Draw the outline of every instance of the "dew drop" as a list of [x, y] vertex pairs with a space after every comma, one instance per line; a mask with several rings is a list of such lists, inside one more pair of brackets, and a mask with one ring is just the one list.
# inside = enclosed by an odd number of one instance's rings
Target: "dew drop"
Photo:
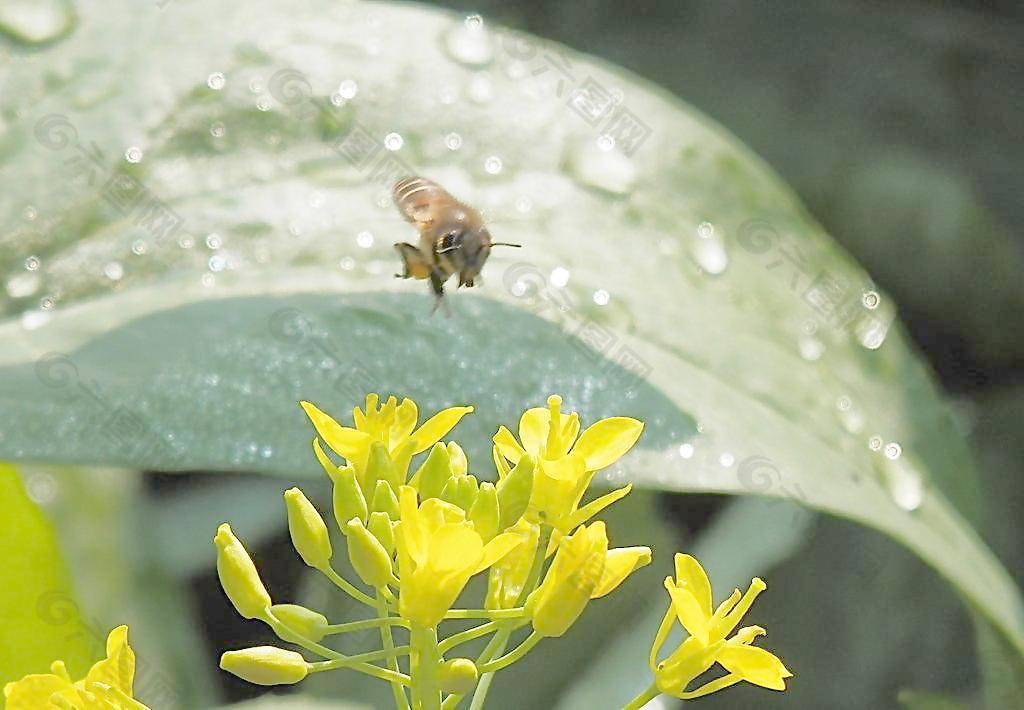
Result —
[[127, 148], [124, 154], [124, 157], [127, 162], [134, 164], [141, 162], [143, 155], [143, 151], [137, 146], [132, 146]]
[[218, 91], [224, 88], [226, 81], [225, 75], [221, 72], [213, 72], [207, 78], [207, 84], [209, 88]]
[[222, 245], [222, 239], [218, 233], [211, 233], [206, 236], [205, 241], [206, 247], [212, 250], [218, 250]]
[[550, 276], [550, 283], [554, 286], [560, 288], [565, 286], [569, 283], [570, 274], [569, 270], [560, 266], [552, 269]]
[[864, 307], [870, 310], [874, 310], [877, 309], [880, 303], [880, 296], [876, 291], [870, 290], [872, 291], [866, 291], [862, 296], [862, 303]]
[[53, 476], [47, 473], [37, 472], [28, 476], [25, 481], [25, 491], [28, 497], [36, 504], [42, 506], [48, 505], [56, 499], [59, 489], [57, 481]]
[[41, 284], [41, 279], [39, 273], [19, 273], [12, 277], [6, 282], [5, 287], [8, 294], [13, 298], [26, 298], [37, 292]]
[[884, 455], [891, 460], [895, 460], [901, 457], [902, 453], [902, 448], [900, 444], [896, 442], [890, 442], [884, 446]]
[[36, 271], [40, 268], [41, 262], [39, 258], [33, 255], [26, 258], [24, 264], [25, 269], [29, 271]]
[[462, 137], [458, 133], [452, 132], [445, 137], [445, 144], [448, 149], [452, 151], [457, 151], [462, 147], [463, 141]]
[[598, 289], [593, 294], [592, 299], [595, 304], [599, 306], [606, 306], [610, 301], [610, 296], [609, 292], [603, 289]]
[[615, 147], [615, 138], [609, 134], [602, 134], [596, 139], [596, 144], [599, 150], [607, 152], [613, 150]]
[[880, 451], [883, 445], [883, 439], [879, 436], [876, 435], [869, 438], [868, 442], [868, 446], [870, 450], [875, 451]]
[[78, 20], [71, 3], [66, 0], [4, 0], [0, 5], [0, 31], [28, 44], [42, 44], [68, 33]]
[[503, 162], [500, 157], [492, 155], [486, 158], [484, 162], [484, 168], [486, 172], [492, 175], [497, 175], [503, 170]]
[[616, 195], [626, 195], [632, 191], [638, 178], [638, 171], [636, 165], [618, 149], [602, 150], [594, 140], [585, 140], [570, 148], [565, 161], [566, 170], [569, 175], [582, 184]]
[[728, 265], [728, 259], [723, 240], [715, 234], [713, 228], [708, 231], [705, 237], [698, 227], [698, 238], [691, 241], [690, 251], [693, 258], [704, 273], [714, 276], [724, 273]]
[[356, 241], [357, 245], [362, 248], [367, 249], [373, 246], [374, 240], [373, 234], [367, 231], [362, 231], [357, 234]]
[[532, 201], [526, 196], [518, 197], [515, 203], [515, 207], [517, 211], [524, 214], [529, 212], [532, 208]]
[[124, 274], [124, 269], [122, 264], [118, 261], [111, 261], [106, 264], [103, 269], [104, 276], [113, 281], [118, 281], [122, 279]]
[[38, 215], [38, 213], [35, 207], [31, 205], [29, 205], [24, 208], [23, 212], [23, 216], [26, 221], [34, 221]]
[[256, 102], [256, 106], [259, 111], [265, 112], [270, 110], [271, 106], [269, 99], [261, 95]]
[[144, 254], [148, 251], [148, 246], [146, 242], [142, 239], [138, 239], [133, 242], [131, 246], [131, 250], [134, 255], [140, 256]]
[[724, 467], [731, 467], [735, 462], [735, 457], [730, 452], [725, 452], [720, 455], [719, 459], [719, 463]]
[[216, 138], [223, 137], [226, 133], [226, 128], [223, 122], [218, 121], [211, 124], [209, 131], [212, 136]]
[[684, 459], [692, 459], [695, 450], [693, 445], [689, 443], [684, 443], [679, 446], [678, 451], [680, 457]]
[[484, 66], [492, 61], [494, 57], [494, 49], [493, 40], [480, 15], [470, 15], [462, 22], [451, 27], [445, 34], [443, 40], [443, 45], [446, 52], [451, 59], [464, 65], [474, 67]]
[[825, 349], [824, 344], [818, 338], [811, 336], [801, 336], [798, 341], [798, 347], [800, 356], [806, 360], [811, 362], [819, 360], [823, 356]]
[[351, 79], [347, 79], [342, 81], [339, 85], [337, 92], [343, 99], [350, 100], [356, 96], [358, 89], [357, 83]]
[[21, 313], [20, 322], [23, 329], [28, 331], [35, 330], [46, 324], [50, 317], [49, 313], [39, 310], [31, 310]]
[[39, 305], [40, 309], [48, 311], [54, 309], [55, 302], [53, 298], [49, 296], [47, 296], [40, 299]]
[[346, 271], [350, 271], [354, 269], [355, 265], [355, 260], [351, 257], [345, 257], [340, 260], [339, 264], [340, 268]]
[[881, 475], [883, 484], [895, 505], [901, 509], [910, 512], [917, 510], [923, 504], [925, 483], [924, 478], [916, 464], [905, 455], [894, 459], [886, 456], [876, 458], [877, 468]]
[[401, 149], [404, 143], [404, 140], [401, 135], [395, 132], [393, 132], [386, 135], [384, 139], [384, 145], [387, 150], [394, 151]]
[[223, 271], [227, 264], [225, 258], [220, 255], [213, 255], [208, 260], [208, 267], [210, 271], [215, 272]]

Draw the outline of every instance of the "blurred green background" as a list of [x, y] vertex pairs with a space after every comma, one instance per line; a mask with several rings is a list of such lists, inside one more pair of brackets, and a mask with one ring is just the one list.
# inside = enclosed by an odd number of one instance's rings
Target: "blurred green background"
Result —
[[[327, 501], [327, 484], [308, 474], [315, 469], [294, 400], [322, 398], [339, 417], [351, 406], [351, 393], [316, 394], [335, 380], [320, 371], [322, 355], [383, 363], [369, 374], [370, 387], [423, 397], [421, 410], [463, 400], [479, 404], [479, 421], [457, 430], [474, 460], [487, 460], [487, 435], [558, 387], [588, 419], [620, 412], [649, 421], [646, 457], [615, 474], [648, 484], [608, 515], [617, 545], [654, 543], [658, 557], [623, 592], [588, 611], [576, 633], [545, 645], [494, 683], [493, 707], [612, 707], [646, 684], [645, 651], [663, 608], [669, 551], [695, 550], [711, 573], [719, 594], [759, 573], [770, 583], [752, 618], [796, 675], [785, 695], [743, 687], [700, 701], [707, 708], [1024, 708], [1021, 655], [991, 619], [1000, 599], [1011, 630], [1019, 618], [1018, 598], [996, 595], [967, 605], [950, 583], [993, 574], [973, 529], [1018, 586], [1024, 583], [1018, 516], [1024, 499], [1024, 16], [1016, 2], [462, 2], [435, 3], [454, 12], [422, 23], [357, 3], [260, 4], [247, 13], [211, 2], [209, 9], [187, 0], [145, 4], [13, 2], [0, 11], [5, 359], [0, 360], [0, 458], [18, 461], [28, 496], [46, 515], [38, 516], [15, 489], [4, 494], [24, 516], [10, 521], [8, 558], [25, 560], [20, 536], [39, 545], [35, 565], [12, 565], [3, 584], [26, 593], [4, 597], [5, 661], [12, 678], [59, 648], [80, 669], [109, 628], [128, 622], [140, 654], [140, 696], [156, 708], [201, 708], [253, 699], [263, 692], [215, 670], [221, 650], [271, 641], [265, 629], [238, 619], [217, 588], [209, 539], [222, 520], [243, 532], [275, 598], [305, 600], [340, 620], [351, 612], [307, 573], [289, 546], [279, 493], [299, 482], [314, 501]], [[376, 294], [382, 279], [390, 282], [392, 234], [404, 238], [387, 205], [377, 206], [371, 175], [337, 168], [318, 149], [363, 125], [380, 139], [391, 128], [405, 137], [398, 155], [437, 171], [484, 203], [503, 239], [522, 236], [535, 272], [570, 265], [588, 319], [627, 340], [655, 366], [649, 384], [630, 383], [628, 400], [612, 374], [568, 345], [515, 290], [514, 262], [492, 258], [480, 300], [458, 293], [455, 322], [424, 319], [428, 300], [408, 283], [380, 287], [406, 293]], [[731, 132], [790, 184], [807, 210], [755, 159], [690, 110], [626, 75], [628, 106], [655, 106], [641, 116], [655, 129], [630, 170], [617, 164], [594, 166], [572, 150], [595, 134], [550, 95], [522, 114], [524, 136], [506, 118], [517, 105], [533, 106], [510, 90], [523, 82], [503, 56], [473, 59], [473, 46], [452, 49], [463, 16], [479, 12], [490, 27], [503, 24], [615, 64], [671, 92]], [[742, 241], [742, 224], [766, 218], [783, 237], [789, 224], [814, 259], [880, 292], [897, 325], [879, 350], [828, 329], [792, 336], [808, 322], [785, 278], [770, 273]], [[195, 246], [160, 246], [94, 196], [100, 185], [66, 178], [77, 153], [39, 140], [43, 117], [64, 115], [83, 144], [94, 137], [114, 162], [185, 214]], [[170, 452], [105, 442], [90, 429], [93, 395], [73, 394], [83, 387], [142, 416], [144, 427], [173, 433]], [[344, 674], [314, 679], [297, 690], [320, 697], [387, 706], [388, 691]], [[768, 474], [783, 477], [765, 485], [714, 478], [723, 451], [740, 463], [768, 455]], [[687, 251], [705, 218], [724, 231], [730, 270], [708, 286], [718, 252]], [[869, 458], [869, 434], [901, 442], [914, 477], [881, 469]], [[955, 511], [947, 528], [917, 509], [922, 477], [926, 496], [944, 497]], [[328, 108], [340, 77], [359, 76], [356, 113]], [[850, 468], [874, 473], [832, 478], [827, 464], [802, 436], [825, 442]], [[879, 486], [924, 522], [872, 516]], [[713, 441], [707, 462], [661, 456], [683, 442]], [[678, 163], [651, 154], [685, 155], [687, 142], [727, 157]], [[737, 380], [748, 399], [690, 379], [694, 373]], [[834, 422], [835, 393], [868, 423]], [[296, 95], [273, 89], [282, 67], [296, 68]], [[596, 285], [612, 290], [610, 308], [588, 303]], [[352, 244], [365, 227], [378, 235], [373, 250]], [[429, 66], [440, 46], [459, 69]], [[640, 350], [670, 324], [679, 337]], [[320, 221], [314, 201], [343, 205]], [[225, 68], [229, 88], [222, 92], [207, 80]], [[777, 355], [781, 343], [801, 343], [791, 361]], [[677, 375], [695, 401], [663, 385]], [[571, 55], [576, 76], [597, 68]], [[571, 189], [554, 176], [564, 169], [576, 177]], [[949, 398], [931, 391], [929, 368]], [[40, 43], [18, 33], [43, 29]], [[367, 32], [381, 45], [357, 46]]]

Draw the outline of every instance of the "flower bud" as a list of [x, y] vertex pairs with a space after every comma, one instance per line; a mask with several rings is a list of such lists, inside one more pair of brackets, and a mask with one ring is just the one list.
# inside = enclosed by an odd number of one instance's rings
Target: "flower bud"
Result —
[[463, 476], [468, 474], [468, 459], [464, 451], [458, 443], [454, 442], [448, 442], [447, 449], [451, 465], [451, 474], [457, 477]]
[[391, 557], [395, 551], [395, 542], [394, 525], [387, 513], [378, 511], [370, 514], [367, 528], [381, 544]]
[[384, 480], [378, 480], [374, 492], [370, 510], [373, 512], [383, 512], [393, 519], [398, 519], [400, 516], [398, 500], [391, 485]]
[[497, 533], [499, 529], [499, 505], [496, 490], [493, 484], [489, 482], [485, 482], [480, 485], [476, 498], [468, 512], [468, 518], [474, 523], [474, 528], [481, 537], [485, 543], [492, 539]]
[[391, 459], [386, 446], [380, 442], [373, 442], [370, 448], [368, 457], [364, 485], [367, 496], [372, 494], [376, 488], [378, 481], [385, 481], [390, 487], [397, 488], [400, 484], [395, 467]]
[[427, 457], [416, 472], [411, 480], [412, 485], [417, 489], [421, 500], [439, 497], [444, 486], [451, 474], [451, 465], [449, 453], [443, 443], [435, 443]]
[[251, 683], [264, 686], [294, 684], [304, 679], [308, 672], [308, 664], [299, 653], [270, 646], [262, 646], [222, 653], [220, 664], [221, 668]]
[[384, 588], [392, 577], [392, 560], [390, 555], [378, 539], [364, 527], [360, 520], [353, 518], [347, 525], [347, 533], [349, 557], [353, 567], [363, 582], [377, 589]]
[[271, 599], [259, 576], [256, 568], [241, 542], [234, 535], [229, 524], [225, 523], [219, 526], [214, 542], [217, 549], [217, 571], [222, 588], [241, 616], [250, 619], [260, 617], [271, 604]]
[[442, 663], [440, 671], [440, 683], [442, 692], [446, 694], [457, 694], [462, 695], [472, 691], [478, 679], [478, 670], [474, 662], [467, 658], [455, 658]]
[[548, 571], [542, 584], [528, 596], [525, 607], [535, 631], [544, 637], [557, 637], [563, 635], [585, 609], [603, 576], [608, 546], [608, 542], [604, 523], [598, 522], [590, 526], [582, 526], [571, 536], [561, 541], [554, 561]]
[[535, 462], [531, 456], [524, 455], [510, 472], [499, 481], [496, 488], [499, 506], [500, 515], [499, 530], [505, 530], [514, 525], [523, 515], [527, 508], [533, 487]]
[[440, 498], [460, 508], [467, 512], [475, 500], [478, 489], [478, 482], [474, 476], [467, 475], [453, 476], [449, 478], [441, 492]]
[[292, 630], [311, 641], [318, 642], [326, 635], [328, 621], [325, 616], [300, 605], [290, 604], [275, 604], [269, 608], [274, 616]]
[[340, 529], [344, 532], [347, 521], [354, 517], [366, 521], [368, 510], [366, 500], [358, 482], [354, 468], [350, 466], [329, 471], [329, 474], [334, 484], [333, 491], [333, 506], [335, 518]]
[[333, 553], [328, 531], [324, 520], [302, 492], [297, 488], [292, 488], [284, 493], [288, 516], [288, 526], [293, 545], [306, 564], [317, 569], [326, 568]]
[[488, 588], [485, 604], [486, 609], [509, 609], [516, 606], [526, 584], [534, 559], [539, 541], [539, 526], [530, 524], [521, 519], [510, 531], [519, 534], [524, 542], [491, 567], [488, 578]]

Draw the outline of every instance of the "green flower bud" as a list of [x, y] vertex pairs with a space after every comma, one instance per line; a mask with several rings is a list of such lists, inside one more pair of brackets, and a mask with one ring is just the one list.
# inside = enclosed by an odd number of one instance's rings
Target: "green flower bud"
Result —
[[333, 491], [333, 509], [336, 520], [340, 529], [344, 532], [347, 521], [354, 517], [366, 521], [368, 510], [365, 497], [358, 483], [354, 468], [350, 466], [328, 472], [334, 484]]
[[362, 523], [359, 519], [353, 518], [347, 525], [347, 533], [349, 557], [353, 567], [363, 582], [375, 588], [380, 589], [387, 585], [392, 575], [392, 560], [390, 555], [381, 543]]
[[217, 549], [217, 571], [222, 588], [241, 616], [250, 619], [260, 617], [271, 604], [271, 599], [259, 576], [256, 568], [241, 542], [235, 537], [229, 525], [225, 523], [219, 526], [214, 542]]
[[439, 497], [444, 486], [451, 474], [451, 464], [449, 454], [443, 443], [435, 443], [426, 459], [416, 472], [411, 481], [418, 491], [420, 500]]
[[381, 544], [391, 557], [395, 551], [395, 541], [394, 526], [388, 514], [384, 512], [379, 511], [371, 513], [367, 527], [368, 529]]
[[382, 512], [386, 513], [393, 519], [399, 518], [399, 503], [394, 491], [390, 484], [383, 480], [378, 480], [376, 486], [371, 505], [371, 512]]
[[333, 553], [328, 531], [324, 520], [305, 496], [298, 488], [292, 488], [284, 493], [288, 516], [288, 526], [293, 545], [306, 564], [317, 569], [326, 568]]
[[478, 489], [478, 482], [474, 476], [465, 475], [450, 477], [441, 492], [440, 498], [460, 508], [467, 512], [475, 500]]
[[222, 655], [220, 663], [221, 668], [251, 683], [264, 686], [294, 684], [304, 679], [308, 673], [308, 664], [299, 653], [270, 646], [264, 646], [226, 652]]
[[328, 622], [325, 616], [300, 605], [290, 604], [275, 604], [270, 609], [274, 616], [294, 631], [304, 637], [318, 643], [326, 634]]
[[499, 530], [505, 530], [514, 525], [523, 515], [527, 508], [533, 487], [535, 462], [531, 456], [523, 455], [514, 468], [496, 486], [500, 515]]
[[492, 483], [486, 482], [480, 484], [476, 498], [468, 512], [468, 518], [473, 522], [475, 530], [481, 537], [485, 543], [492, 539], [497, 533], [499, 529], [499, 506], [496, 489]]
[[367, 462], [365, 485], [365, 492], [369, 495], [375, 490], [378, 481], [386, 481], [392, 488], [397, 488], [401, 483], [398, 479], [398, 474], [386, 447], [383, 443], [374, 441], [371, 445]]
[[442, 692], [448, 694], [466, 694], [474, 688], [478, 679], [478, 670], [474, 662], [467, 658], [454, 658], [443, 663], [440, 670], [440, 683]]

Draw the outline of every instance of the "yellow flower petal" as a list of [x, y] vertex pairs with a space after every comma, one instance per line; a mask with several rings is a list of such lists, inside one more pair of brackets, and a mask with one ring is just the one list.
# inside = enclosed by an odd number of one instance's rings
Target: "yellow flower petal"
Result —
[[86, 682], [97, 682], [104, 683], [131, 695], [135, 669], [135, 656], [127, 641], [128, 626], [122, 625], [115, 628], [109, 633], [106, 644], [106, 650], [107, 658], [94, 664], [85, 678]]
[[469, 525], [461, 524], [447, 524], [436, 530], [433, 534], [430, 541], [430, 568], [441, 576], [454, 572], [461, 571], [481, 558], [484, 546], [480, 537]]
[[579, 525], [588, 521], [607, 507], [625, 497], [631, 490], [633, 484], [629, 484], [621, 488], [613, 491], [598, 498], [575, 511], [564, 524], [565, 530], [571, 530]]
[[71, 683], [65, 679], [52, 674], [31, 674], [15, 682], [7, 683], [4, 688], [7, 710], [38, 710], [48, 707], [49, 698], [54, 694], [67, 691], [74, 692]]
[[719, 654], [717, 660], [722, 665], [731, 673], [738, 675], [748, 682], [767, 688], [775, 690], [785, 690], [784, 678], [793, 676], [778, 657], [762, 648], [745, 645], [733, 645], [727, 644]]
[[704, 569], [694, 557], [681, 553], [677, 553], [674, 558], [677, 584], [681, 585], [688, 589], [697, 601], [706, 617], [710, 617], [712, 613], [712, 591], [710, 581]]
[[523, 535], [512, 532], [505, 532], [491, 539], [484, 547], [480, 561], [473, 570], [474, 575], [492, 566], [525, 542]]
[[666, 578], [665, 585], [671, 598], [673, 607], [680, 622], [690, 635], [706, 645], [708, 641], [708, 617], [704, 614], [700, 604], [691, 592], [683, 587], [677, 586], [672, 578]]
[[414, 442], [413, 453], [419, 453], [426, 450], [450, 432], [466, 414], [470, 413], [475, 409], [471, 406], [465, 407], [452, 407], [437, 413], [411, 434], [411, 438]]
[[639, 438], [644, 426], [642, 422], [628, 417], [614, 417], [598, 421], [586, 429], [581, 435], [572, 452], [582, 455], [586, 462], [587, 471], [595, 471], [609, 466], [630, 450]]
[[597, 585], [590, 595], [592, 599], [599, 598], [608, 594], [613, 591], [634, 571], [650, 563], [652, 558], [652, 553], [649, 547], [631, 547], [608, 550], [602, 575]]
[[371, 438], [368, 434], [352, 428], [341, 426], [338, 422], [311, 403], [301, 400], [300, 404], [320, 436], [329, 447], [339, 455], [351, 461], [359, 461], [363, 459], [368, 449]]
[[399, 498], [401, 516], [401, 520], [397, 538], [400, 547], [410, 558], [417, 567], [422, 567], [426, 562], [428, 553], [426, 532], [420, 519], [421, 517], [417, 508], [416, 491], [408, 486], [401, 486]]
[[502, 425], [493, 437], [493, 441], [496, 447], [503, 456], [514, 465], [526, 452], [520, 445], [511, 431]]
[[525, 411], [520, 418], [519, 427], [519, 438], [525, 451], [535, 456], [539, 456], [545, 445], [548, 435], [548, 429], [550, 421], [550, 411], [546, 408], [532, 408]]

